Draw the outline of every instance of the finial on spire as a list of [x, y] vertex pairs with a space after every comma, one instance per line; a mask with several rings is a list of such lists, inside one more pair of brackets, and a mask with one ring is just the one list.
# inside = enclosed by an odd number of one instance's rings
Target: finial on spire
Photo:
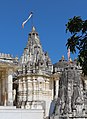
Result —
[[73, 62], [71, 58], [70, 59], [70, 63], [72, 63]]
[[65, 59], [63, 54], [61, 60], [62, 58], [62, 61]]
[[33, 25], [32, 29], [33, 33], [35, 31], [35, 27]]
[[68, 58], [68, 62], [70, 59], [70, 48], [68, 48], [68, 54], [67, 52]]

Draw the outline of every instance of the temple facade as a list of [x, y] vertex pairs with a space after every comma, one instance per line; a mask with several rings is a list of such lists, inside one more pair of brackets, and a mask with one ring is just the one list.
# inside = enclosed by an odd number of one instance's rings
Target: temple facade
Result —
[[52, 63], [50, 57], [49, 57], [47, 52], [44, 52], [42, 47], [38, 33], [35, 28], [34, 26], [29, 34], [28, 41], [23, 53], [20, 59], [18, 60], [17, 56], [15, 58], [8, 54], [0, 53], [0, 106], [7, 107], [15, 107], [16, 109], [29, 110], [43, 110], [44, 115], [43, 118], [58, 119], [72, 119], [70, 118], [77, 119], [86, 119], [87, 117], [87, 77], [82, 76], [81, 67], [78, 65], [77, 67], [77, 62], [76, 60], [72, 61], [66, 61], [63, 55], [60, 61], [52, 65]]

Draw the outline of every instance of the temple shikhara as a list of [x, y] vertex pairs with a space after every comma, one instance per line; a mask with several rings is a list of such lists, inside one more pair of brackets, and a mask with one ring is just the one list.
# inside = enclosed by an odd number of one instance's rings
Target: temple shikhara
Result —
[[[38, 33], [35, 28], [36, 27], [32, 27], [32, 29], [29, 35], [26, 47], [25, 47], [22, 55], [20, 59], [16, 58], [18, 57], [13, 57], [9, 54], [0, 53], [0, 115], [1, 119], [7, 119], [11, 119], [10, 117], [11, 115], [13, 119], [30, 119], [28, 118], [35, 119], [87, 119], [87, 77], [83, 77], [82, 71], [80, 65], [77, 65], [77, 60], [75, 59], [74, 61], [70, 60], [70, 61], [65, 60], [64, 55], [57, 63], [53, 64], [52, 64], [51, 60], [47, 52], [44, 52], [43, 48], [42, 47]], [[7, 117], [7, 118], [5, 116], [6, 113]], [[4, 112], [4, 116], [3, 114], [2, 112]]]

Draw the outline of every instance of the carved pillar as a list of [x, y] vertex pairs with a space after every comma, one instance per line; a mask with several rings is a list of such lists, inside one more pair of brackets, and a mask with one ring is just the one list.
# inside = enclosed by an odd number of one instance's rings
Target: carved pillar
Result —
[[13, 72], [10, 68], [8, 71], [8, 81], [7, 79], [8, 87], [8, 106], [13, 106], [13, 92], [12, 94], [13, 90], [13, 78], [12, 74]]
[[27, 95], [28, 93], [27, 98], [28, 101], [32, 101], [32, 81], [30, 79], [32, 78], [28, 77], [28, 79], [27, 84], [28, 82], [27, 89]]
[[18, 102], [21, 102], [22, 100], [22, 90], [23, 92], [22, 83], [22, 79], [19, 79], [18, 82], [18, 100], [17, 98]]
[[2, 72], [1, 85], [1, 105], [4, 105], [5, 99], [5, 92], [6, 86], [5, 88], [6, 84], [5, 80], [6, 82], [5, 77], [5, 72]]
[[56, 99], [58, 97], [58, 93], [59, 85], [59, 80], [57, 78], [56, 83]]
[[25, 103], [26, 99], [26, 81], [24, 76], [23, 78], [23, 100]]

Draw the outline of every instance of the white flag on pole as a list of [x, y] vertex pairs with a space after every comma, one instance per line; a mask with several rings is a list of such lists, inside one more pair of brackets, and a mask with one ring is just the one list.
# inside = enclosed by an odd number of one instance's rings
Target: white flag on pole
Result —
[[31, 17], [32, 17], [33, 13], [31, 12], [28, 18], [27, 17], [27, 21], [26, 19], [22, 24], [22, 28], [24, 28], [24, 26]]

